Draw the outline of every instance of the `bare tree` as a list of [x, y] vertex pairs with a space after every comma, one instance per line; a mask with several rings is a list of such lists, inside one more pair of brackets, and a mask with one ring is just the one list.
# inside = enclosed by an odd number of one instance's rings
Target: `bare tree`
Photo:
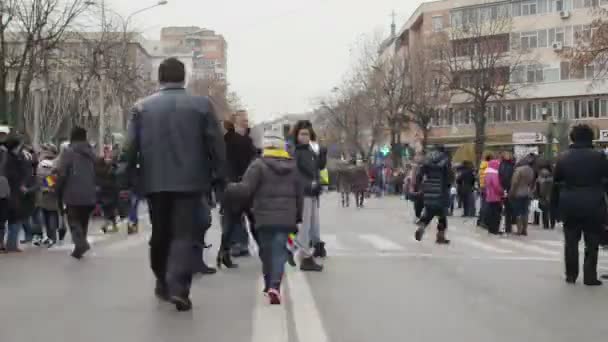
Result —
[[28, 1], [15, 1], [9, 10], [14, 16], [8, 28], [14, 32], [13, 38], [18, 47], [12, 51], [19, 54], [11, 57], [18, 57], [19, 63], [12, 67], [15, 74], [11, 110], [17, 117], [17, 126], [21, 129], [25, 128], [25, 118], [22, 113], [27, 102], [32, 83], [40, 69], [41, 61], [44, 55], [57, 48], [61, 41], [64, 34], [74, 22], [79, 15], [83, 13], [87, 6], [85, 0], [30, 0]]
[[433, 59], [434, 51], [438, 48], [434, 46], [429, 46], [425, 45], [417, 46], [417, 50], [410, 54], [407, 60], [410, 66], [409, 71], [406, 76], [408, 93], [408, 98], [406, 102], [406, 121], [414, 125], [422, 135], [420, 143], [424, 153], [428, 144], [428, 140], [431, 129], [432, 117], [438, 117], [441, 109], [446, 108], [449, 101], [449, 94], [446, 90], [441, 81], [441, 63]]
[[373, 107], [369, 91], [358, 87], [356, 82], [352, 80], [348, 80], [343, 83], [343, 86], [334, 88], [332, 96], [321, 101], [320, 106], [320, 114], [327, 119], [327, 126], [335, 131], [335, 135], [343, 148], [343, 152], [347, 154], [352, 158], [359, 156], [365, 160], [370, 160], [374, 149], [377, 145], [383, 134], [385, 129], [383, 113], [375, 111]]
[[[475, 130], [475, 144], [476, 164], [480, 163], [486, 140], [486, 133], [487, 111], [489, 103], [516, 94], [518, 87], [509, 83], [512, 73], [518, 70], [528, 52], [522, 49], [510, 49], [510, 35], [513, 20], [505, 13], [501, 13], [496, 17], [484, 17], [474, 9], [463, 22], [455, 23], [449, 31], [435, 38], [435, 45], [444, 47], [437, 52], [435, 57], [441, 60], [440, 72], [442, 81], [452, 92], [452, 102], [460, 103], [471, 110], [471, 117]], [[511, 45], [516, 48], [516, 43]]]
[[572, 62], [571, 73], [584, 73], [584, 67], [594, 64], [595, 74], [593, 75], [595, 80], [604, 81], [608, 73], [608, 9], [601, 7], [596, 7], [591, 10], [594, 19], [590, 25], [580, 32], [575, 32], [575, 39], [576, 44], [574, 47], [565, 49], [562, 55]]
[[9, 27], [11, 27], [14, 19], [15, 9], [15, 0], [4, 0], [0, 2], [0, 115], [2, 115], [2, 119], [8, 122], [8, 96], [7, 89], [9, 78], [9, 72], [14, 66], [16, 59], [11, 58], [13, 55], [13, 48], [7, 41], [7, 34]]

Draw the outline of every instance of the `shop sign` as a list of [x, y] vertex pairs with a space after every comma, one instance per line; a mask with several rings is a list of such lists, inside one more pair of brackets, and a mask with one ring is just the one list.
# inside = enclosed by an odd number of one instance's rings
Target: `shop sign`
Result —
[[512, 140], [514, 144], [541, 144], [546, 142], [546, 138], [544, 134], [536, 132], [516, 132], [518, 133], [513, 133]]
[[537, 155], [539, 154], [539, 150], [538, 146], [526, 146], [521, 145], [517, 146], [514, 146], [514, 155], [517, 160], [518, 160], [530, 154], [534, 154]]

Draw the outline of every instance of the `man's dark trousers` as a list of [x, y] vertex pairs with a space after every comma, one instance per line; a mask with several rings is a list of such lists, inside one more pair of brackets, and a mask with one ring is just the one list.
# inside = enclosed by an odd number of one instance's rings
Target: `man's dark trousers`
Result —
[[569, 217], [564, 217], [564, 224], [565, 246], [565, 256], [566, 276], [576, 279], [579, 273], [579, 243], [582, 235], [584, 235], [585, 246], [584, 263], [584, 277], [585, 281], [596, 281], [597, 275], [598, 251], [602, 226], [601, 219], [585, 219]]
[[195, 260], [201, 257], [196, 255], [193, 247], [195, 234], [200, 232], [200, 227], [196, 219], [197, 210], [201, 209], [201, 193], [194, 193], [161, 192], [148, 195], [149, 204], [152, 227], [152, 236], [150, 240], [150, 257], [151, 267], [157, 279], [166, 284], [170, 295], [188, 297], [192, 280], [192, 276], [195, 270]]

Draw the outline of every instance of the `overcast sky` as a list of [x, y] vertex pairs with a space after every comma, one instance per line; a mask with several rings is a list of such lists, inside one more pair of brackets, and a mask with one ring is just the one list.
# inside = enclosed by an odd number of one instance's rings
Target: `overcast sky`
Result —
[[[197, 26], [212, 29], [224, 35], [228, 43], [228, 77], [231, 88], [240, 95], [255, 121], [261, 121], [286, 113], [300, 113], [311, 109], [315, 100], [327, 93], [340, 82], [351, 61], [349, 50], [362, 34], [372, 34], [379, 29], [388, 34], [393, 9], [397, 14], [397, 27], [401, 26], [422, 0], [200, 0], [170, 0], [167, 5], [140, 14], [133, 19], [134, 27], [143, 31], [149, 39], [159, 39], [160, 28], [164, 26]], [[155, 0], [106, 0], [107, 5], [126, 15], [155, 2]]]

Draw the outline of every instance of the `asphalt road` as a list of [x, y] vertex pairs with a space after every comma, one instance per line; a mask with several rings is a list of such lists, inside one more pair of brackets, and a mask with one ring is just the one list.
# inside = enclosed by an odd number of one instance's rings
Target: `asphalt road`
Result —
[[[435, 246], [432, 228], [421, 244], [413, 240], [414, 225], [409, 204], [396, 198], [371, 199], [365, 209], [339, 208], [337, 196], [329, 194], [322, 199], [322, 234], [328, 245], [329, 258], [324, 261], [326, 272], [307, 275], [289, 267], [284, 288], [285, 305], [271, 308], [261, 294], [260, 265], [256, 258], [239, 259], [239, 270], [222, 270], [216, 275], [197, 278], [192, 293], [194, 309], [191, 313], [177, 313], [172, 306], [157, 301], [153, 295], [154, 280], [147, 262], [147, 241], [149, 229], [129, 238], [123, 233], [95, 238], [91, 255], [79, 263], [68, 256], [70, 246], [48, 250], [30, 247], [22, 255], [0, 255], [0, 342], [143, 341], [309, 342], [418, 341], [590, 341], [603, 339], [608, 333], [608, 287], [590, 288], [582, 285], [570, 286], [563, 281], [561, 231], [532, 230], [527, 238], [494, 238], [472, 226], [474, 222], [456, 217], [450, 221], [451, 246]], [[216, 225], [208, 235], [213, 245], [218, 246], [219, 229]], [[608, 255], [602, 251], [600, 270], [608, 274]], [[214, 259], [215, 251], [209, 251], [208, 260]]]

